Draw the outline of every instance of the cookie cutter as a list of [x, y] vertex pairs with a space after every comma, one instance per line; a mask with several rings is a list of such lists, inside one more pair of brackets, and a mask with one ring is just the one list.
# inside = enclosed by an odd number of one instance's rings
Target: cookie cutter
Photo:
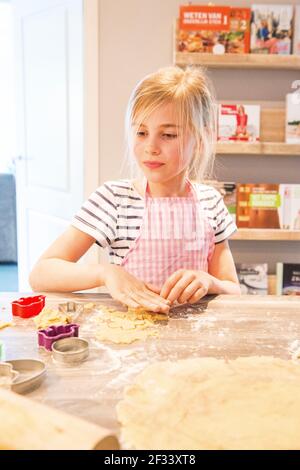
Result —
[[40, 386], [45, 377], [46, 373], [46, 367], [44, 362], [40, 360], [30, 359], [19, 359], [15, 360], [10, 360], [5, 362], [11, 365], [14, 371], [17, 371], [19, 374], [14, 381], [11, 386], [11, 390], [15, 392], [20, 394], [27, 393], [35, 389]]
[[81, 303], [70, 301], [71, 302], [62, 303], [58, 304], [58, 308], [60, 312], [64, 313], [71, 316], [74, 322], [84, 310], [84, 307], [82, 303]]
[[38, 330], [38, 346], [43, 347], [51, 352], [53, 343], [58, 340], [70, 337], [78, 337], [79, 329], [79, 325], [75, 323], [63, 325], [52, 325], [45, 329]]
[[89, 345], [88, 341], [77, 337], [71, 337], [67, 338], [61, 339], [53, 343], [52, 348], [52, 354], [53, 358], [58, 362], [71, 365], [79, 363], [84, 361], [88, 357], [89, 353]]
[[39, 296], [27, 297], [23, 297], [19, 299], [12, 302], [12, 313], [14, 316], [18, 316], [22, 318], [29, 318], [38, 315], [45, 306], [45, 295], [37, 295]]
[[8, 363], [4, 362], [0, 362], [0, 387], [11, 389], [12, 383], [16, 380], [20, 373], [14, 370], [12, 365]]
[[79, 303], [70, 301], [72, 302], [70, 302], [62, 303], [58, 305], [59, 311], [63, 312], [64, 313], [68, 313], [73, 314], [78, 313], [78, 314], [82, 312], [83, 310], [83, 305]]

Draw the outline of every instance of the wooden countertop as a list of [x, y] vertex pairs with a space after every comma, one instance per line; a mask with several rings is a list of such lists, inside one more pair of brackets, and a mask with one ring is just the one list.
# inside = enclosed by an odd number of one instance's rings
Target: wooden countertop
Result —
[[[54, 362], [51, 354], [37, 348], [37, 334], [32, 320], [15, 319], [14, 327], [0, 330], [0, 340], [5, 344], [6, 359], [29, 358], [38, 358], [44, 360], [47, 366], [47, 378], [40, 388], [30, 393], [30, 397], [64, 410], [111, 429], [115, 432], [119, 431], [115, 410], [116, 403], [122, 398], [124, 387], [129, 384], [140, 371], [151, 362], [162, 360], [176, 360], [192, 357], [201, 357], [234, 358], [241, 356], [268, 355], [290, 360], [295, 343], [300, 345], [300, 297], [286, 296], [222, 296], [204, 298], [199, 304], [192, 306], [186, 305], [173, 307], [168, 324], [159, 326], [160, 336], [137, 342], [130, 345], [111, 345], [97, 342], [94, 337], [93, 314], [84, 314], [77, 320], [80, 324], [80, 335], [90, 341], [90, 355], [87, 361], [76, 367], [65, 367]], [[46, 301], [49, 307], [65, 301], [94, 302], [116, 307], [120, 305], [105, 294], [47, 294]], [[24, 296], [31, 294], [13, 293], [0, 293], [0, 320], [9, 320], [11, 316], [10, 302]]]

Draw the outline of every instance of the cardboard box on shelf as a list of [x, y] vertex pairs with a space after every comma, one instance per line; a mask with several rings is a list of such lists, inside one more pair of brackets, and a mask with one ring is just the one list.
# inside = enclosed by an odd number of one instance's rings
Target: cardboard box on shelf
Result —
[[295, 6], [294, 18], [293, 39], [293, 54], [298, 55], [300, 55], [300, 5], [296, 5], [298, 6]]
[[276, 291], [277, 295], [300, 295], [300, 264], [284, 263], [277, 263], [276, 268], [276, 273], [277, 289]]
[[179, 27], [177, 34], [177, 50], [180, 52], [194, 52], [219, 54], [230, 53], [248, 53], [250, 48], [250, 26], [251, 10], [248, 8], [239, 8], [235, 7], [211, 5], [185, 5], [180, 6]]
[[219, 104], [218, 109], [218, 140], [223, 142], [228, 141], [238, 141], [257, 142], [260, 138], [260, 105], [232, 104]]
[[250, 47], [252, 53], [276, 54], [283, 55], [287, 55], [291, 54], [291, 48], [293, 32], [293, 5], [281, 5], [253, 4], [251, 8], [252, 12], [251, 17], [251, 40]]
[[268, 295], [268, 263], [237, 263], [236, 268], [240, 284], [242, 294], [253, 295]]
[[281, 209], [279, 213], [280, 219], [280, 227], [284, 229], [296, 230], [300, 230], [300, 184], [279, 184], [279, 191], [281, 199]]
[[265, 184], [238, 184], [237, 191], [237, 214], [236, 223], [239, 228], [261, 228], [280, 229], [280, 218], [279, 213], [281, 205], [281, 201], [278, 184]]
[[277, 229], [300, 230], [300, 184], [262, 184], [238, 184], [237, 189], [237, 212], [236, 223], [239, 228], [262, 228]]
[[286, 95], [286, 126], [285, 139], [286, 143], [292, 144], [296, 144], [300, 143], [300, 91], [296, 90], [294, 93], [290, 93]]
[[215, 180], [207, 180], [206, 179], [205, 184], [212, 186], [219, 191], [222, 196], [223, 196], [224, 202], [234, 222], [235, 224], [236, 222], [236, 213], [237, 199], [236, 192], [237, 184], [234, 182], [222, 182]]

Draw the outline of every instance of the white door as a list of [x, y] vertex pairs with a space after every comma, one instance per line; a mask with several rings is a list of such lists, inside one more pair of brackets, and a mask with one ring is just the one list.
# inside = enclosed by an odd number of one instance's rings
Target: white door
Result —
[[44, 250], [65, 228], [82, 203], [84, 194], [83, 123], [83, 0], [12, 0], [16, 18], [16, 38], [15, 42], [16, 54], [17, 122], [18, 146], [16, 162], [18, 247], [19, 282], [19, 291], [29, 290], [28, 275], [34, 263]]

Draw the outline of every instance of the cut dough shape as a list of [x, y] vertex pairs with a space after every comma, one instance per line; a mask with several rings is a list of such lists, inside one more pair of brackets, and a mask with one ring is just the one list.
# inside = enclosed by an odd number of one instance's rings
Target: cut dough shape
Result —
[[117, 405], [118, 418], [122, 426], [122, 437], [125, 448], [144, 449], [300, 449], [300, 403], [299, 399], [300, 377], [300, 366], [296, 363], [271, 357], [248, 357], [227, 361], [210, 358], [189, 359], [176, 362], [161, 362], [148, 366], [125, 391], [124, 399]]
[[101, 341], [107, 342], [111, 342], [117, 344], [129, 344], [135, 341], [140, 340], [144, 340], [150, 336], [156, 336], [157, 332], [153, 330], [125, 329], [119, 327], [115, 328], [111, 328], [108, 324], [102, 324], [100, 328], [96, 334], [96, 338]]
[[144, 309], [144, 308], [140, 307], [138, 308], [128, 308], [128, 313], [127, 311], [128, 316], [132, 316], [136, 319], [146, 319], [152, 321], [168, 321], [168, 315], [163, 313], [153, 313]]
[[102, 311], [102, 316], [98, 318], [99, 329], [96, 332], [96, 337], [99, 341], [110, 342], [118, 344], [129, 344], [138, 340], [144, 340], [150, 336], [157, 336], [158, 334], [157, 328], [155, 328], [155, 321], [162, 320], [168, 320], [168, 316], [164, 315], [151, 314], [143, 309], [130, 309], [126, 312], [119, 311], [105, 307], [101, 309]]
[[130, 308], [126, 311], [119, 311], [113, 308], [101, 307], [101, 311], [102, 311], [111, 317], [117, 317], [132, 320], [148, 320], [152, 322], [161, 321], [168, 321], [169, 318], [167, 314], [159, 313], [152, 313], [148, 311], [143, 308]]
[[71, 315], [62, 312], [56, 309], [45, 307], [41, 312], [39, 315], [34, 318], [34, 322], [38, 330], [39, 329], [44, 329], [52, 325], [59, 325], [71, 323], [72, 321]]
[[0, 330], [8, 327], [12, 327], [14, 325], [10, 322], [1, 322], [0, 320]]
[[84, 313], [91, 313], [94, 308], [95, 308], [95, 304], [92, 302], [88, 302], [90, 303], [85, 303], [83, 307], [84, 311]]
[[125, 330], [129, 330], [137, 328], [135, 322], [124, 318], [125, 319], [120, 318], [116, 317], [118, 318], [112, 318], [109, 323], [109, 326], [114, 328], [120, 328], [120, 327]]

